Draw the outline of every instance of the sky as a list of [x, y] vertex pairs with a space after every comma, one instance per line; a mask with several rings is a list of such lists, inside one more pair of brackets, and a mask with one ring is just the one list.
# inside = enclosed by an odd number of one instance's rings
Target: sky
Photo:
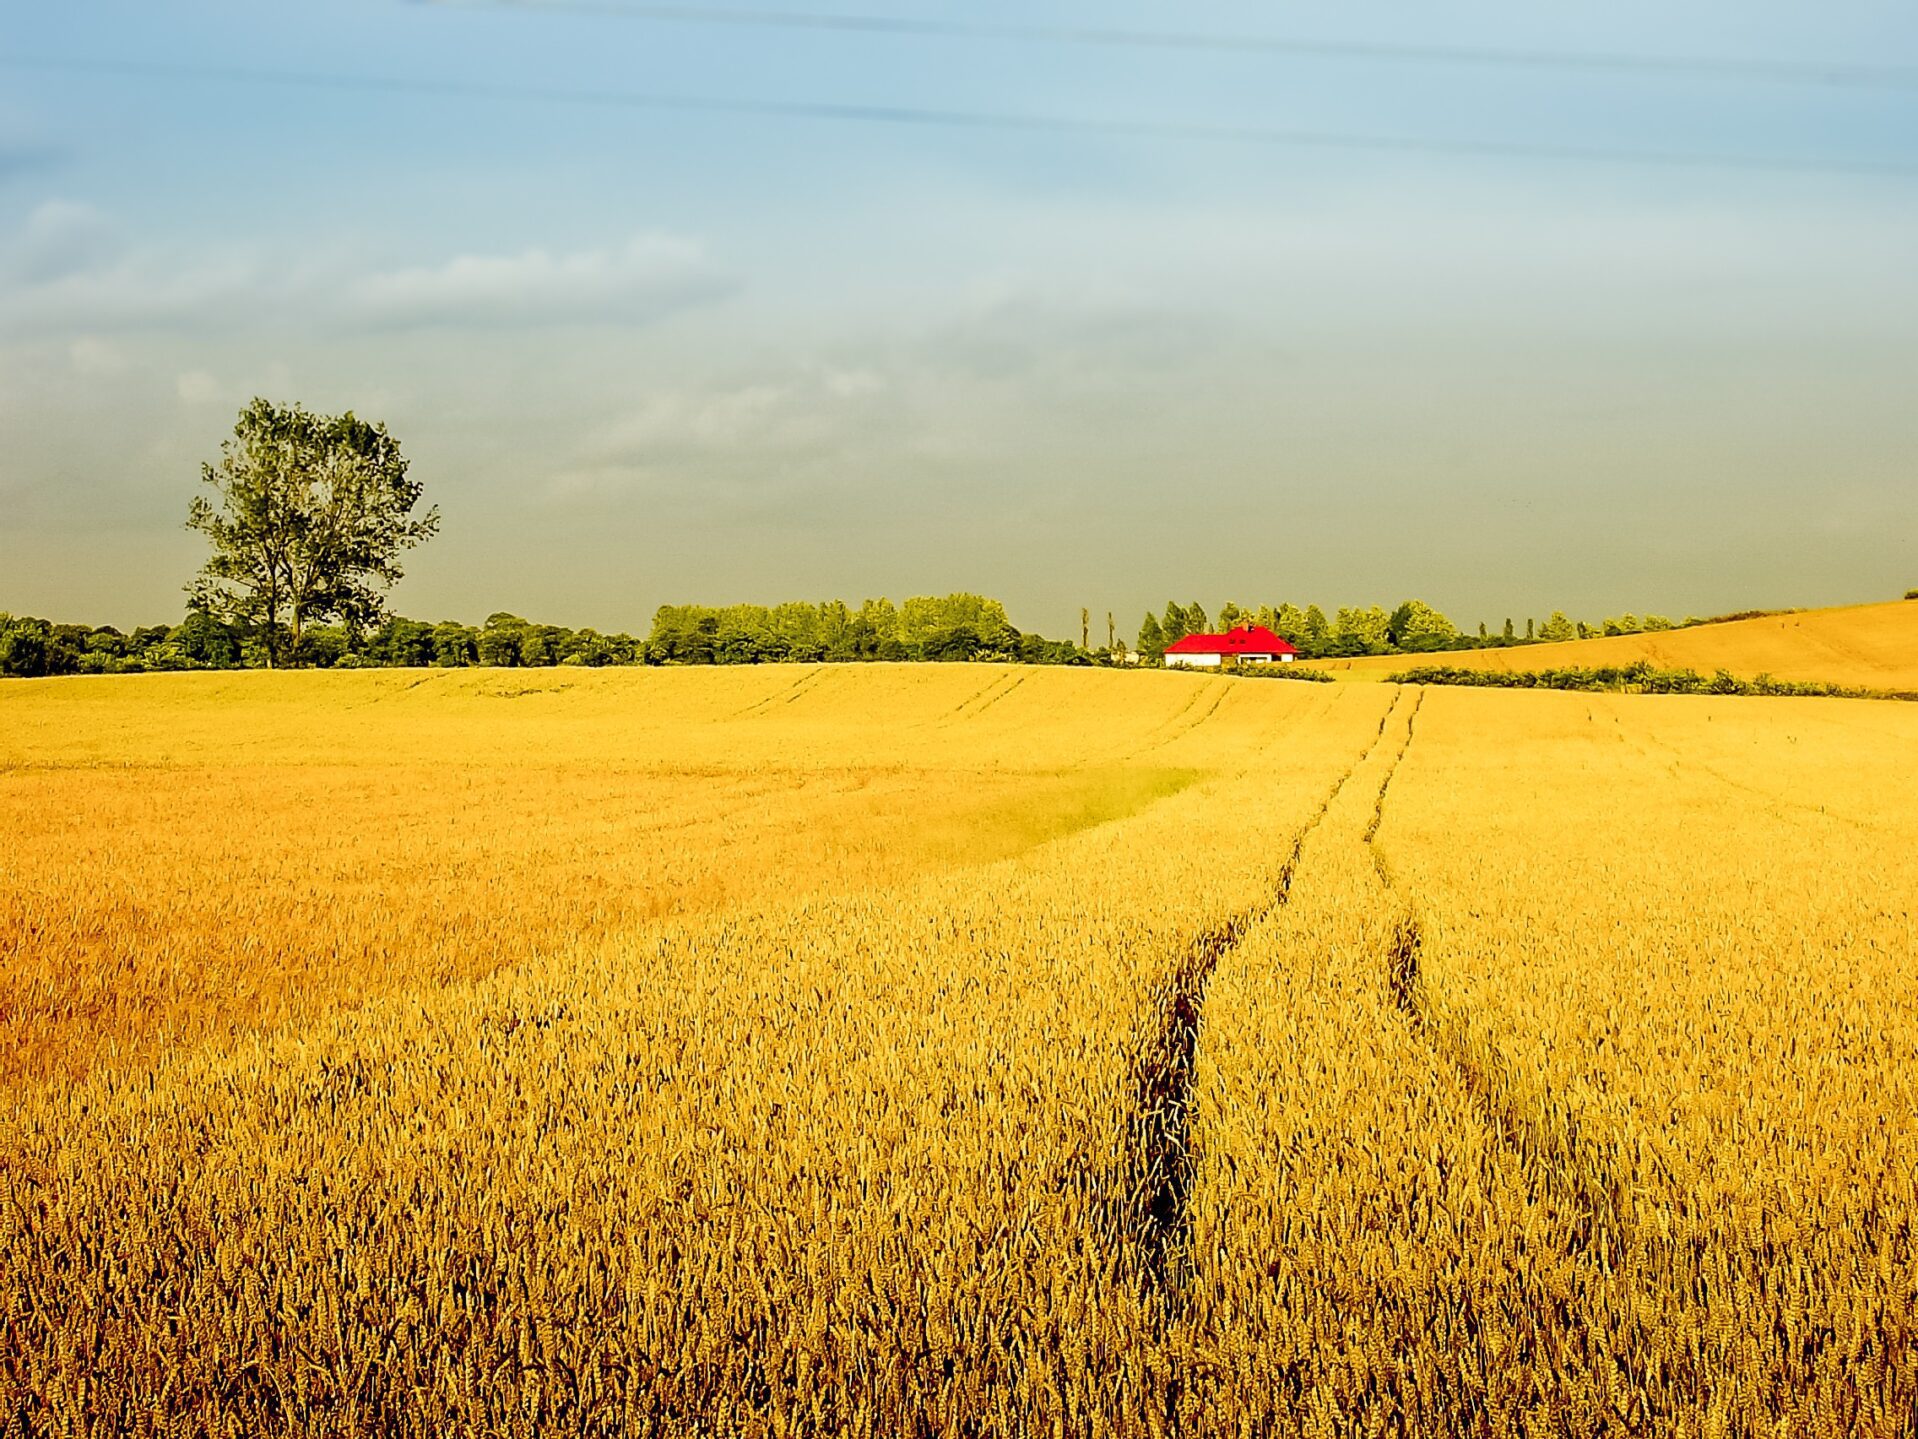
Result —
[[[766, 12], [1330, 42], [1333, 52], [789, 26], [618, 12], [621, 0], [563, 6], [375, 0], [76, 0], [56, 7], [0, 2], [0, 610], [124, 627], [176, 618], [202, 549], [181, 525], [200, 473], [252, 395], [386, 421], [444, 516], [441, 536], [411, 556], [395, 610], [475, 621], [499, 609], [554, 623], [643, 631], [657, 605], [981, 591], [1004, 599], [1017, 625], [1060, 636], [1112, 610], [1124, 634], [1167, 599], [1341, 605], [1425, 598], [1465, 625], [1543, 614], [1692, 613], [1895, 598], [1918, 579], [1918, 13], [1904, 0], [1542, 6], [1495, 1], [760, 0]], [[1444, 61], [1433, 50], [1828, 65], [1822, 72]]]

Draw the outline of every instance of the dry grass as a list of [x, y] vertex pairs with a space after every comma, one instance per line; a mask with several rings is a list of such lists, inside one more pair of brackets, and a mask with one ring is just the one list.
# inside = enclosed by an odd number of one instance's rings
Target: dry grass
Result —
[[1310, 662], [1344, 679], [1377, 680], [1425, 662], [1506, 671], [1622, 666], [1644, 661], [1661, 668], [1690, 669], [1707, 675], [1721, 669], [1747, 680], [1768, 673], [1777, 679], [1892, 690], [1918, 690], [1918, 602], [1908, 602], [1805, 611], [1669, 631], [1488, 650], [1450, 652], [1427, 657], [1396, 655]]
[[[526, 695], [486, 726], [496, 675], [347, 711], [382, 676], [297, 694], [69, 686], [10, 692], [8, 835], [57, 833], [124, 889], [185, 871], [212, 904], [238, 903], [219, 866], [246, 862], [229, 817], [313, 837], [324, 796], [351, 840], [306, 870], [312, 908], [262, 907], [256, 950], [220, 950], [181, 904], [147, 915], [77, 898], [36, 936], [93, 925], [98, 993], [150, 983], [148, 952], [170, 941], [215, 952], [206, 981], [264, 985], [331, 896], [416, 973], [364, 951], [301, 971], [314, 999], [119, 1055], [68, 1081], [17, 1083], [0, 1172], [0, 1427], [87, 1434], [1900, 1434], [1918, 1411], [1918, 947], [1910, 895], [1918, 892], [1918, 711], [1869, 703], [1343, 689], [1159, 676], [952, 670], [585, 677], [572, 693]], [[646, 908], [716, 855], [763, 881], [666, 911]], [[500, 950], [483, 974], [430, 960], [473, 932]], [[560, 897], [521, 905], [485, 901], [487, 873]], [[364, 867], [373, 853], [424, 856], [413, 884]], [[108, 724], [42, 723], [41, 709], [91, 704]], [[412, 917], [382, 932], [361, 891]], [[230, 771], [214, 758], [231, 733], [254, 751]]]

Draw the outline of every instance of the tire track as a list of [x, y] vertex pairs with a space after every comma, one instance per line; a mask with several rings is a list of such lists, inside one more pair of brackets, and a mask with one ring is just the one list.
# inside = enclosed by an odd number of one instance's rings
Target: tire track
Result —
[[1190, 1144], [1195, 1060], [1208, 984], [1222, 959], [1238, 945], [1248, 931], [1286, 903], [1308, 839], [1322, 823], [1348, 782], [1379, 747], [1402, 696], [1396, 694], [1365, 749], [1342, 771], [1296, 836], [1262, 899], [1198, 934], [1185, 950], [1158, 1002], [1158, 1020], [1134, 1059], [1134, 1102], [1126, 1128], [1127, 1171], [1118, 1187], [1122, 1198], [1115, 1226], [1146, 1287], [1176, 1304], [1184, 1285], [1184, 1261], [1190, 1230], [1189, 1205], [1194, 1168]]
[[1184, 716], [1199, 704], [1206, 691], [1201, 687], [1195, 687], [1194, 691], [1184, 704], [1171, 714], [1148, 730], [1142, 743], [1127, 752], [1120, 758], [1129, 759], [1159, 747], [1165, 741], [1155, 741], [1152, 736], [1173, 729]]
[[[965, 713], [970, 707], [983, 700], [978, 710], [986, 709], [993, 701], [1017, 686], [1025, 678], [1010, 671], [995, 676], [983, 687], [969, 695], [945, 714], [937, 723], [942, 727], [956, 722], [962, 718], [971, 718], [979, 711], [974, 709], [972, 716]], [[1009, 680], [1013, 682], [1000, 692], [1000, 687]]]
[[1159, 740], [1145, 747], [1137, 753], [1149, 753], [1166, 747], [1196, 730], [1212, 718], [1235, 692], [1230, 686], [1222, 689], [1212, 704], [1183, 726]]
[[782, 701], [789, 703], [799, 698], [814, 684], [824, 677], [825, 671], [823, 665], [814, 668], [784, 689], [775, 692], [732, 714], [729, 718], [736, 719], [756, 717], [769, 711], [773, 706]]
[[973, 719], [1003, 700], [1027, 681], [1031, 676], [1031, 671], [1020, 674], [1013, 683], [978, 706], [967, 718]]
[[1399, 889], [1387, 858], [1377, 840], [1387, 794], [1410, 748], [1424, 691], [1407, 716], [1405, 735], [1380, 784], [1363, 839], [1387, 900], [1399, 911], [1385, 965], [1386, 987], [1394, 1008], [1431, 1049], [1435, 1063], [1452, 1067], [1482, 1120], [1529, 1172], [1538, 1175], [1573, 1217], [1567, 1250], [1575, 1256], [1590, 1256], [1609, 1267], [1627, 1244], [1626, 1190], [1580, 1132], [1576, 1115], [1555, 1115], [1546, 1095], [1529, 1095], [1496, 1047], [1476, 1042], [1462, 1023], [1439, 1010], [1430, 999], [1421, 965], [1423, 928], [1415, 906]]

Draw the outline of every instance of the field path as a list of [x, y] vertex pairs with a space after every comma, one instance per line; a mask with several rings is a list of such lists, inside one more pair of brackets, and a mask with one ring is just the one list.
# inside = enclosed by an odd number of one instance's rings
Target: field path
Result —
[[1201, 931], [1184, 950], [1155, 1007], [1159, 1017], [1134, 1062], [1137, 1100], [1127, 1127], [1133, 1163], [1127, 1186], [1128, 1205], [1119, 1227], [1137, 1249], [1141, 1271], [1161, 1291], [1176, 1294], [1189, 1233], [1188, 1203], [1192, 1179], [1190, 1136], [1195, 1056], [1203, 1022], [1207, 987], [1217, 967], [1251, 929], [1287, 903], [1306, 842], [1324, 820], [1349, 781], [1382, 742], [1402, 697], [1396, 692], [1366, 746], [1335, 778], [1326, 794], [1295, 835], [1287, 855], [1272, 874], [1267, 888], [1250, 904]]

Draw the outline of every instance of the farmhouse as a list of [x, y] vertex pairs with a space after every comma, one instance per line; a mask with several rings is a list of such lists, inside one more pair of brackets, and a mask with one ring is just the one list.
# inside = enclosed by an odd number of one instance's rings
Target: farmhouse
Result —
[[1191, 635], [1174, 642], [1164, 651], [1167, 666], [1196, 667], [1231, 667], [1243, 664], [1266, 664], [1294, 661], [1298, 652], [1293, 645], [1264, 626], [1237, 627], [1223, 635]]

